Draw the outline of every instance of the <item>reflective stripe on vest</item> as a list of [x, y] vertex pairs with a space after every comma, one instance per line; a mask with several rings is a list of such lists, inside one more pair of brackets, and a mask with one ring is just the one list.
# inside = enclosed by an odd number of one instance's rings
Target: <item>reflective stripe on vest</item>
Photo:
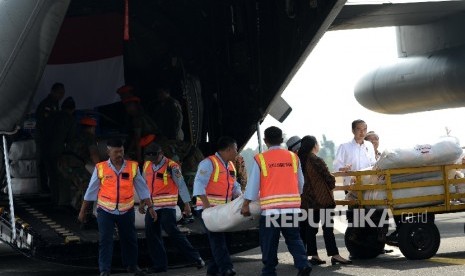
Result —
[[[268, 209], [295, 208], [299, 208], [300, 206], [301, 199], [300, 195], [292, 194], [280, 194], [282, 195], [278, 195], [263, 197], [260, 198], [260, 203], [262, 207], [262, 209]], [[264, 207], [268, 207], [269, 208], [264, 208]]]
[[261, 152], [258, 156], [259, 158], [261, 170], [264, 177], [266, 177], [268, 174], [265, 161], [262, 153]]
[[[168, 168], [171, 168], [178, 165], [177, 163], [165, 157], [167, 162], [156, 171], [153, 170], [153, 163], [150, 161], [146, 161], [143, 168], [144, 178], [148, 186], [154, 206], [157, 207], [176, 206], [178, 199], [178, 194], [179, 190], [177, 186], [171, 176], [168, 172]], [[163, 171], [163, 180], [156, 177], [156, 175], [159, 171]]]
[[255, 156], [255, 160], [259, 165], [261, 171], [260, 178], [260, 204], [262, 210], [271, 209], [300, 208], [300, 204], [301, 200], [298, 188], [297, 170], [298, 170], [297, 156], [292, 152], [282, 149], [275, 149]]
[[[227, 203], [227, 202], [232, 200], [232, 193], [237, 173], [233, 163], [229, 161], [227, 170], [223, 162], [215, 155], [207, 157], [211, 160], [213, 168], [211, 176], [206, 188], [206, 195], [211, 206], [213, 206]], [[202, 200], [197, 196], [196, 206], [203, 206]]]
[[[125, 160], [125, 166], [122, 171], [118, 174], [114, 171], [108, 163], [108, 161], [101, 162], [96, 165], [98, 177], [100, 181], [100, 188], [98, 194], [97, 204], [105, 209], [113, 211], [113, 210], [126, 211], [134, 207], [134, 185], [133, 181], [136, 175], [138, 166], [137, 162]], [[130, 176], [127, 178], [123, 178], [122, 175], [127, 173]]]

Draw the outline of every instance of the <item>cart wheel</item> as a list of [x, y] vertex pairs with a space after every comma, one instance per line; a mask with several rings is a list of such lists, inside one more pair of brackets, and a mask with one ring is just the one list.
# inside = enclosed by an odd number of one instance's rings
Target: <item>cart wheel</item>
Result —
[[345, 244], [351, 256], [351, 257], [361, 259], [369, 259], [377, 257], [384, 249], [385, 243], [379, 240], [378, 228], [361, 228], [347, 227], [345, 234]]
[[428, 259], [434, 256], [437, 252], [439, 248], [440, 244], [440, 234], [436, 225], [432, 223], [407, 223], [402, 225], [399, 229], [399, 233], [398, 237], [399, 241], [399, 248], [400, 250], [406, 258], [414, 260]]

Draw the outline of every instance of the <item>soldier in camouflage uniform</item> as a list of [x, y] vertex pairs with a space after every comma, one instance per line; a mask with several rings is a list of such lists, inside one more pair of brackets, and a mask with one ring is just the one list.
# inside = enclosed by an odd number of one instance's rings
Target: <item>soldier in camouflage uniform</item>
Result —
[[96, 163], [100, 162], [95, 131], [97, 123], [95, 119], [88, 117], [84, 117], [79, 121], [81, 129], [79, 134], [73, 143], [68, 148], [62, 156], [59, 168], [61, 173], [68, 183], [69, 182], [72, 196], [71, 201], [71, 206], [77, 210], [80, 210], [83, 197], [90, 179], [92, 171]]
[[61, 110], [50, 115], [50, 131], [54, 133], [47, 140], [47, 152], [44, 152], [47, 158], [46, 168], [49, 179], [52, 203], [55, 206], [68, 206], [70, 199], [70, 189], [68, 184], [63, 179], [62, 175], [59, 171], [59, 165], [61, 157], [72, 142], [76, 139], [77, 127], [77, 123], [74, 116], [75, 104], [73, 97], [67, 97], [63, 102], [61, 106]]
[[241, 190], [244, 192], [247, 184], [247, 172], [244, 159], [239, 153], [236, 157], [234, 164], [236, 169], [237, 169], [237, 181], [240, 185], [241, 186]]
[[127, 113], [130, 117], [130, 131], [129, 138], [125, 147], [127, 150], [126, 152], [129, 158], [136, 161], [140, 164], [143, 162], [142, 149], [140, 145], [141, 138], [147, 135], [155, 135], [157, 138], [162, 136], [158, 127], [151, 117], [147, 115], [145, 111], [140, 103], [140, 98], [135, 96], [131, 96], [123, 99], [122, 102], [124, 105]]
[[35, 113], [36, 119], [36, 131], [34, 137], [37, 145], [38, 167], [41, 187], [43, 191], [49, 191], [49, 181], [50, 177], [48, 167], [50, 157], [49, 150], [49, 140], [53, 134], [53, 122], [52, 117], [59, 112], [59, 104], [65, 93], [65, 88], [63, 83], [55, 83], [52, 87], [49, 95], [40, 102]]
[[175, 140], [184, 141], [184, 134], [182, 129], [183, 121], [183, 113], [181, 105], [178, 100], [172, 97], [170, 91], [170, 86], [165, 83], [160, 83], [158, 88], [155, 91], [157, 96], [156, 101], [150, 104], [150, 113], [151, 117], [155, 122], [159, 128], [161, 133], [169, 140]]

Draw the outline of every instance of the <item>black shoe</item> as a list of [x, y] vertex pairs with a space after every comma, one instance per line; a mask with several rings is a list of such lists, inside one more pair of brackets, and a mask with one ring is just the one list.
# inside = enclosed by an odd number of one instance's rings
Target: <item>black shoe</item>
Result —
[[167, 269], [165, 268], [159, 268], [151, 267], [147, 269], [147, 273], [150, 274], [158, 273], [167, 272]]
[[227, 270], [221, 274], [223, 275], [221, 276], [231, 276], [236, 275], [236, 271], [233, 269], [229, 269]]
[[386, 244], [393, 246], [398, 246], [398, 234], [397, 230], [391, 233], [391, 234], [386, 236]]
[[380, 254], [385, 254], [394, 252], [392, 251], [394, 250], [383, 249], [380, 251]]
[[217, 273], [211, 273], [207, 272], [206, 276], [216, 276], [219, 274]]
[[101, 271], [100, 276], [110, 276], [110, 273], [108, 272], [102, 272]]
[[337, 263], [344, 265], [352, 264], [352, 261], [350, 260], [340, 260], [333, 257], [331, 259], [331, 264], [334, 265], [339, 264]]
[[201, 257], [200, 259], [196, 261], [195, 265], [197, 269], [201, 269], [205, 267], [206, 264], [205, 263], [203, 259]]
[[146, 273], [142, 270], [136, 265], [132, 266], [128, 266], [127, 268], [127, 271], [130, 273], [134, 273], [135, 276], [146, 276]]
[[297, 275], [298, 276], [309, 276], [312, 270], [312, 267], [305, 267], [307, 268], [300, 269]]
[[312, 258], [308, 260], [310, 261], [309, 262], [313, 265], [317, 265], [326, 264], [326, 261], [320, 259], [316, 259]]

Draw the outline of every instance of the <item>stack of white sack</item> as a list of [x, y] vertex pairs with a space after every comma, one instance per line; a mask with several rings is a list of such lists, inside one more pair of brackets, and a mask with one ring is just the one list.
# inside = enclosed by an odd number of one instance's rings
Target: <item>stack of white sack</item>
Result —
[[[388, 150], [384, 151], [372, 170], [379, 170], [409, 167], [431, 166], [457, 163], [463, 151], [459, 144], [458, 139], [454, 137], [449, 136], [447, 137], [441, 137], [436, 143], [416, 145], [410, 148], [401, 148], [390, 151]], [[437, 186], [397, 189], [392, 189], [392, 194], [394, 199], [410, 198], [419, 196], [444, 195], [444, 185]], [[442, 172], [426, 172], [420, 173], [395, 175], [391, 177], [391, 183], [439, 180], [443, 180]], [[383, 200], [387, 198], [385, 190], [372, 190], [364, 192], [364, 200]], [[426, 202], [399, 204], [394, 206], [395, 209], [404, 208], [410, 208], [424, 206], [432, 206], [443, 203], [443, 201]], [[363, 178], [363, 184], [386, 184], [384, 175], [378, 176], [375, 175]], [[449, 185], [449, 193], [455, 193], [456, 190], [454, 185]], [[448, 177], [452, 179], [456, 171], [450, 171]], [[387, 206], [370, 206], [377, 208], [384, 208]]]
[[[12, 192], [16, 195], [35, 194], [40, 192], [40, 184], [37, 177], [36, 145], [33, 139], [17, 141], [12, 143], [8, 156], [11, 161], [10, 165], [11, 181]], [[3, 162], [0, 167], [3, 170]], [[7, 192], [7, 186], [4, 191]], [[2, 159], [3, 155], [1, 155]]]
[[461, 147], [457, 138], [450, 136], [445, 137], [440, 137], [435, 143], [429, 144], [419, 144], [412, 147], [404, 148], [400, 148], [392, 150], [385, 150], [382, 154], [380, 158], [376, 163], [374, 167], [376, 169], [387, 169], [409, 167], [431, 166], [449, 164], [455, 164], [463, 152]]
[[[413, 188], [393, 189], [392, 194], [393, 199], [400, 199], [416, 197], [420, 196], [443, 195], [444, 193], [444, 185], [438, 186], [433, 186]], [[426, 206], [432, 206], [440, 204], [444, 202], [443, 200], [438, 200], [436, 201], [421, 202], [400, 204], [393, 205], [394, 209], [409, 208], [419, 207]], [[370, 190], [364, 192], [364, 200], [383, 200], [387, 199], [386, 190]], [[436, 176], [434, 177], [424, 177], [416, 181], [424, 181], [443, 180], [442, 176]], [[449, 193], [455, 193], [456, 189], [454, 185], [449, 185]], [[367, 206], [369, 207], [378, 208], [382, 209], [388, 206], [378, 205], [376, 206]], [[374, 184], [385, 184], [384, 180]], [[404, 181], [399, 178], [398, 182], [410, 182], [408, 181]], [[397, 183], [393, 181], [392, 183]]]
[[205, 209], [202, 213], [202, 218], [207, 229], [212, 232], [232, 232], [245, 230], [259, 226], [259, 221], [261, 210], [259, 202], [255, 201], [250, 202], [250, 210], [251, 216], [245, 217], [240, 213], [244, 200], [242, 195], [228, 203]]

